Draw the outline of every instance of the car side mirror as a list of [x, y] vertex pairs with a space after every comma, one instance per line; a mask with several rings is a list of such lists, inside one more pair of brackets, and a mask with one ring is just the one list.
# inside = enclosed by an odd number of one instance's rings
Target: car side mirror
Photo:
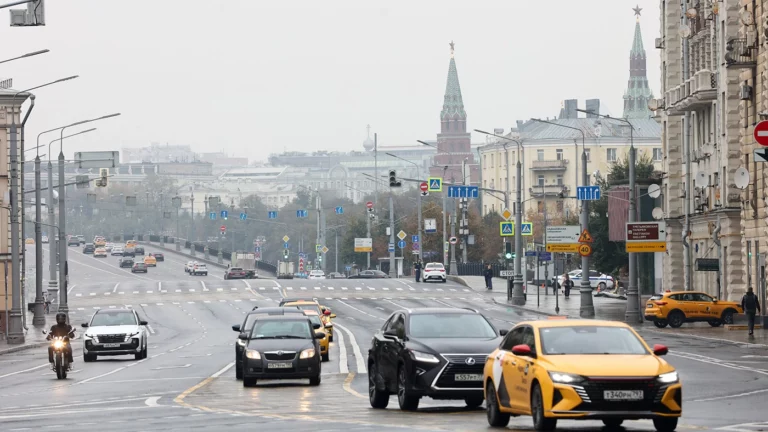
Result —
[[715, 297], [713, 300], [713, 303], [717, 303], [718, 301], [717, 297], [716, 299]]
[[244, 340], [244, 341], [248, 340], [248, 335], [242, 334], [241, 333], [238, 337], [239, 340]]
[[83, 323], [82, 322], [81, 327], [86, 328], [90, 327], [89, 326], [89, 324], [87, 323]]
[[146, 321], [142, 321], [144, 320], [140, 321], [140, 325], [143, 326], [149, 325], [148, 324], [148, 322]]
[[508, 329], [500, 329], [499, 331], [499, 335], [502, 336], [506, 336], [508, 333]]
[[512, 353], [517, 356], [520, 356], [535, 357], [535, 356], [530, 347], [526, 344], [520, 344], [522, 345], [517, 345], [512, 348]]
[[325, 328], [332, 328], [333, 326], [334, 325], [330, 323], [326, 323], [328, 324], [325, 324]]
[[321, 324], [313, 324], [313, 329], [315, 329], [316, 330], [321, 328], [322, 327]]
[[336, 314], [335, 313], [331, 313], [330, 316], [331, 319], [336, 318]]
[[317, 339], [321, 339], [325, 338], [325, 333], [323, 332], [315, 332], [315, 338]]
[[655, 344], [653, 347], [653, 353], [658, 356], [663, 356], [667, 354], [668, 352], [668, 348], [664, 345], [659, 344]]
[[238, 324], [234, 325], [232, 325], [232, 330], [236, 332], [240, 332], [241, 330], [241, 326]]

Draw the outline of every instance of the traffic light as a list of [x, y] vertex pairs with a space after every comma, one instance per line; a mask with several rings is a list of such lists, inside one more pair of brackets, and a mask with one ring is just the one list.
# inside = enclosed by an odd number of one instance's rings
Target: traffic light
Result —
[[99, 187], [106, 187], [108, 183], [108, 179], [109, 171], [107, 168], [101, 168], [100, 171], [100, 177], [96, 182], [96, 186]]
[[505, 259], [509, 260], [513, 258], [514, 258], [514, 254], [512, 251], [512, 243], [510, 242], [506, 242], [505, 245]]
[[390, 187], [401, 187], [401, 182], [397, 180], [396, 174], [396, 170], [390, 170], [389, 173], [389, 183]]
[[289, 251], [288, 249], [284, 249], [283, 256], [285, 260], [286, 258], [286, 261], [289, 257]]
[[319, 264], [321, 264], [323, 259], [323, 258], [322, 254], [318, 254], [318, 256], [317, 260]]

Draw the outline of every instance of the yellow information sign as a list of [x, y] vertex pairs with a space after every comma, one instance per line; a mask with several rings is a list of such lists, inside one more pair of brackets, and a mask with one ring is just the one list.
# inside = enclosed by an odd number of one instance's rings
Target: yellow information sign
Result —
[[626, 242], [625, 251], [629, 253], [659, 252], [667, 252], [667, 246], [666, 242]]
[[546, 244], [546, 252], [565, 253], [576, 253], [579, 251], [580, 243], [574, 243], [572, 244]]

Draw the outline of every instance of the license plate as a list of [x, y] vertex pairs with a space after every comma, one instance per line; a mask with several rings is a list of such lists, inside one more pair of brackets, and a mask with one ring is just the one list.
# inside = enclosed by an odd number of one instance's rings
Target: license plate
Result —
[[610, 401], [620, 401], [637, 400], [641, 400], [644, 398], [644, 394], [642, 390], [614, 390], [610, 391], [604, 391], [604, 399]]
[[455, 374], [454, 376], [454, 380], [457, 381], [482, 381], [484, 375], [480, 374]]
[[278, 363], [268, 363], [267, 366], [268, 370], [269, 369], [292, 368], [292, 363], [288, 362], [282, 362]]
[[105, 343], [103, 346], [106, 348], [115, 348], [120, 347], [120, 344], [118, 343]]

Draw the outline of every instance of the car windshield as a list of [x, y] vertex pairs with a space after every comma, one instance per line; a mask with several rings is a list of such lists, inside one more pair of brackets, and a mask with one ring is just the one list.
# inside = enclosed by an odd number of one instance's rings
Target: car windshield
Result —
[[441, 264], [435, 263], [431, 263], [433, 264], [427, 264], [426, 269], [444, 269], [444, 266]]
[[263, 320], [261, 321], [257, 320], [251, 332], [251, 339], [311, 339], [310, 329], [305, 320], [285, 320], [275, 321]]
[[134, 314], [130, 312], [120, 311], [116, 311], [114, 312], [102, 312], [95, 314], [90, 324], [90, 327], [102, 326], [137, 325], [136, 319]]
[[309, 319], [313, 326], [319, 325], [322, 327], [323, 325], [318, 315], [308, 315]]
[[542, 352], [548, 355], [589, 355], [598, 354], [627, 355], [640, 355], [649, 353], [638, 337], [629, 328], [605, 326], [574, 326], [572, 327], [555, 327], [543, 328], [539, 330], [540, 335]]
[[496, 332], [483, 316], [479, 315], [464, 313], [441, 313], [439, 314], [413, 314], [410, 318], [410, 335], [415, 338], [496, 338]]

